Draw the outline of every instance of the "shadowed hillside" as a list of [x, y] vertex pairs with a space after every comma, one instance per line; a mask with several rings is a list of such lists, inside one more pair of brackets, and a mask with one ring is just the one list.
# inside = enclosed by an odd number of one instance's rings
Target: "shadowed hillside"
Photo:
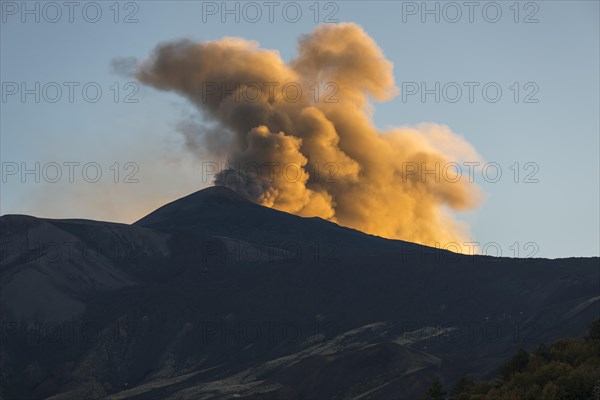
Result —
[[465, 373], [484, 380], [495, 376], [497, 366], [521, 347], [531, 352], [541, 342], [548, 343], [560, 337], [581, 337], [600, 309], [598, 258], [544, 259], [518, 259], [460, 255], [405, 242], [375, 237], [316, 218], [303, 218], [257, 205], [221, 186], [196, 192], [164, 206], [131, 225], [79, 220], [54, 220], [8, 214], [0, 219], [2, 250], [0, 267], [2, 328], [1, 381], [3, 397], [70, 399], [93, 398], [129, 399], [188, 398], [388, 399], [415, 398], [426, 390], [435, 377], [447, 387]]

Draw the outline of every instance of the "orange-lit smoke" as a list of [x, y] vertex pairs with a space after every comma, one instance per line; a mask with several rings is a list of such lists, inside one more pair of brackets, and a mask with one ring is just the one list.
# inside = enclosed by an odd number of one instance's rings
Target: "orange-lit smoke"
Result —
[[[187, 131], [186, 136], [191, 148], [205, 147], [224, 155], [231, 168], [218, 174], [214, 183], [228, 186], [260, 204], [303, 216], [317, 216], [376, 235], [430, 244], [467, 241], [468, 229], [450, 215], [449, 211], [471, 209], [479, 203], [479, 189], [464, 177], [457, 181], [422, 175], [414, 166], [443, 167], [450, 163], [480, 158], [470, 145], [444, 125], [430, 124], [379, 131], [373, 124], [370, 100], [385, 101], [397, 95], [392, 66], [374, 41], [356, 24], [322, 25], [300, 39], [297, 57], [287, 64], [276, 51], [261, 49], [256, 42], [233, 38], [199, 43], [183, 40], [163, 44], [137, 69], [136, 76], [141, 82], [162, 90], [174, 91], [186, 97], [202, 111], [207, 126], [195, 132]], [[248, 172], [246, 165], [270, 166]]]

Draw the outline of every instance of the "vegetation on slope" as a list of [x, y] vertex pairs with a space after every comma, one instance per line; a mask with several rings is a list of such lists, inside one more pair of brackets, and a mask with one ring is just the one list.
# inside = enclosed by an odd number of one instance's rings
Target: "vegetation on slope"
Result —
[[522, 349], [500, 367], [496, 381], [475, 381], [465, 376], [458, 380], [448, 396], [439, 381], [434, 381], [428, 390], [420, 399], [425, 400], [540, 400], [592, 400], [600, 399], [600, 318], [589, 325], [589, 331], [582, 340], [566, 338], [558, 340], [548, 346], [541, 344], [534, 352], [529, 353]]

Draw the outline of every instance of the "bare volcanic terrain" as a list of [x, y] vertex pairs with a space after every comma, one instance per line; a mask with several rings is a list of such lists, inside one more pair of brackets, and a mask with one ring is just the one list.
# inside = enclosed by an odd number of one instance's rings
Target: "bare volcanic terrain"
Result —
[[464, 373], [478, 378], [494, 378], [497, 366], [520, 348], [529, 349], [563, 336], [579, 337], [600, 313], [599, 258], [527, 259], [460, 255], [407, 242], [376, 237], [317, 218], [304, 218], [255, 204], [225, 187], [210, 187], [168, 204], [131, 225], [85, 220], [57, 220], [10, 214], [0, 218], [1, 259], [0, 264], [1, 303], [0, 398], [107, 399], [413, 399], [425, 390], [435, 377], [448, 386]]

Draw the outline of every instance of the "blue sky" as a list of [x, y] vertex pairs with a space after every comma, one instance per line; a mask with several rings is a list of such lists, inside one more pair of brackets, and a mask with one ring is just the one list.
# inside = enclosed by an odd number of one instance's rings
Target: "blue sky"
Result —
[[[439, 23], [435, 14], [422, 14], [422, 2], [349, 1], [317, 3], [319, 23], [333, 11], [333, 19], [358, 23], [376, 41], [393, 64], [397, 87], [423, 83], [429, 88], [454, 82], [463, 89], [461, 98], [453, 102], [452, 84], [441, 98], [400, 95], [385, 103], [374, 103], [374, 121], [379, 128], [432, 122], [446, 125], [471, 143], [486, 162], [498, 164], [503, 176], [495, 184], [476, 174], [475, 180], [485, 192], [485, 201], [477, 210], [458, 214], [458, 218], [469, 223], [475, 240], [481, 244], [497, 243], [505, 256], [513, 256], [517, 247], [521, 256], [565, 257], [599, 255], [599, 129], [599, 3], [595, 1], [505, 2], [477, 2], [470, 22], [469, 9], [457, 1], [461, 13], [441, 2], [426, 2], [429, 9], [439, 8]], [[62, 15], [38, 2], [2, 2], [1, 51], [2, 108], [0, 121], [2, 169], [1, 214], [16, 213], [58, 218], [79, 217], [131, 222], [166, 202], [209, 185], [198, 172], [198, 161], [183, 148], [183, 139], [174, 126], [197, 112], [181, 97], [142, 86], [126, 86], [132, 79], [114, 73], [110, 60], [125, 57], [146, 58], [158, 43], [183, 37], [199, 40], [214, 40], [229, 35], [258, 41], [262, 47], [278, 50], [286, 61], [294, 57], [298, 37], [316, 27], [314, 2], [297, 2], [303, 14], [296, 23], [287, 21], [281, 11], [285, 5], [293, 18], [295, 9], [279, 1], [272, 23], [268, 19], [268, 9], [259, 1], [263, 16], [255, 23], [245, 21], [240, 2], [240, 22], [236, 22], [233, 15], [204, 15], [203, 11], [222, 2], [164, 1], [120, 2], [118, 16], [113, 2], [79, 2], [70, 23], [67, 9], [62, 6]], [[21, 167], [34, 168], [37, 161], [52, 179], [54, 162], [61, 166], [62, 176], [55, 184], [32, 174], [21, 177]], [[501, 88], [502, 96], [494, 103], [481, 90], [486, 84]], [[39, 103], [33, 93], [21, 98], [21, 84], [33, 89], [40, 82]], [[469, 102], [466, 82], [476, 82], [473, 101]], [[69, 182], [65, 163], [75, 163], [73, 182]], [[22, 5], [39, 10], [39, 23], [35, 14], [23, 14]], [[66, 82], [74, 82], [73, 102], [69, 101]], [[56, 84], [62, 88], [62, 96], [54, 103]], [[98, 8], [103, 12], [96, 23], [91, 22]], [[92, 103], [97, 86], [103, 95]], [[99, 168], [103, 176], [96, 181], [94, 174]], [[87, 175], [82, 177], [82, 167], [88, 163]], [[15, 175], [10, 172], [15, 165], [20, 169]], [[88, 99], [81, 91], [86, 84]], [[124, 23], [125, 17], [138, 22]]]

